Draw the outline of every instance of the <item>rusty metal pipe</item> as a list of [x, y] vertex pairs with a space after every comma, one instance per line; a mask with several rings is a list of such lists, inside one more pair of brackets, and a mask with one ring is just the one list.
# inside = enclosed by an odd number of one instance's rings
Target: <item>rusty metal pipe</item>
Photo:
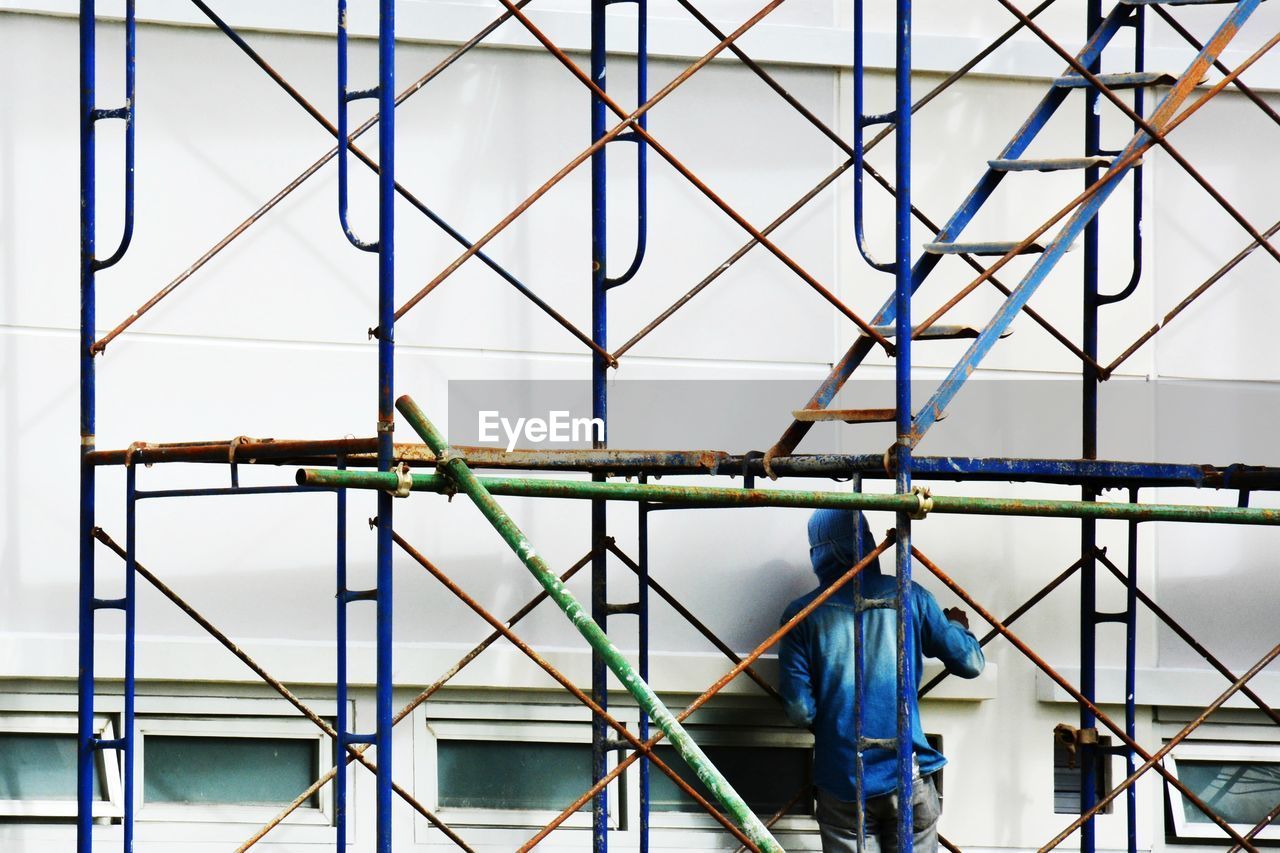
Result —
[[[1001, 621], [1006, 627], [1012, 624], [1046, 597], [1079, 570], [1085, 561], [1083, 557], [1077, 560]], [[922, 698], [950, 675], [950, 671], [944, 669], [919, 690], [918, 697]], [[995, 637], [1000, 636], [1000, 632], [993, 628], [979, 640], [979, 646], [984, 647]]]
[[[619, 358], [643, 339], [746, 255], [758, 242], [752, 238], [732, 255], [614, 352], [615, 359]], [[729, 47], [747, 66], [845, 152], [852, 155], [852, 148], [788, 92], [764, 69], [734, 44]], [[1003, 44], [1024, 26], [1019, 21], [922, 97], [912, 107], [913, 114], [942, 93]], [[772, 233], [853, 165], [853, 160], [848, 160], [822, 180], [762, 230], [765, 235]], [[1077, 357], [1101, 371], [1100, 366], [1046, 319], [1029, 306], [1023, 306], [1023, 311]], [[896, 197], [896, 188], [865, 160], [863, 169], [892, 196]], [[723, 37], [722, 32], [685, 0], [680, 1], [717, 38]], [[890, 125], [865, 146], [864, 151], [869, 151], [894, 132]], [[937, 232], [937, 226], [921, 211], [913, 205], [912, 214], [927, 227]], [[961, 258], [979, 274], [986, 269], [970, 254], [960, 254]], [[1056, 0], [1045, 0], [1028, 14], [1032, 19], [1049, 7]], [[1012, 291], [993, 276], [988, 280], [1007, 297]]]
[[[1114, 370], [1134, 354], [1149, 340], [1166, 327], [1190, 305], [1255, 251], [1261, 245], [1255, 240], [1217, 270], [1166, 314], [1162, 320], [1148, 329], [1106, 367], [1100, 371], [1100, 378], [1104, 380], [1110, 378]], [[1280, 232], [1280, 220], [1262, 234], [1268, 238]]]
[[[891, 529], [885, 539], [875, 548], [761, 643], [740, 663], [718, 680], [677, 715], [678, 720], [683, 721], [701, 707], [809, 615], [814, 610], [856, 577], [862, 570], [896, 541], [896, 533]], [[520, 853], [530, 850], [593, 797], [637, 759], [638, 755], [633, 753], [616, 766], [519, 849]], [[650, 746], [661, 740], [663, 735], [660, 731], [646, 742]]]
[[[1180, 36], [1197, 51], [1203, 50], [1205, 46], [1168, 12], [1161, 4], [1153, 3], [1149, 7], [1157, 14]], [[1237, 77], [1233, 82], [1235, 87], [1275, 123], [1280, 125], [1280, 115], [1266, 101], [1263, 97]], [[1215, 59], [1213, 64], [1215, 68], [1224, 74], [1230, 74], [1231, 70], [1219, 59]]]
[[[1041, 853], [1053, 849], [1087, 821], [1097, 814], [1123, 791], [1135, 783], [1148, 770], [1155, 766], [1179, 744], [1198, 728], [1233, 695], [1244, 687], [1246, 683], [1260, 672], [1280, 655], [1280, 644], [1277, 644], [1245, 673], [1237, 679], [1193, 720], [1154, 753], [1146, 757], [1144, 763], [1137, 768], [1126, 778], [1041, 849]], [[1236, 843], [1247, 843], [1246, 839], [1233, 833]], [[1201, 803], [1197, 805], [1203, 810], [1209, 808]], [[1217, 817], [1211, 812], [1205, 811], [1211, 817]]]
[[[335, 741], [338, 734], [328, 722], [317, 714], [280, 681], [272, 676], [225, 634], [144, 566], [134, 560], [133, 569], [243, 663], [305, 717]], [[472, 850], [451, 828], [425, 807], [409, 792], [395, 784], [392, 789], [406, 802], [464, 850]], [[125, 550], [100, 528], [94, 528], [94, 537], [123, 559], [127, 559]], [[371, 772], [377, 772], [375, 764], [349, 745], [348, 752], [351, 759], [357, 761]]]
[[[722, 41], [685, 69], [643, 104], [559, 170], [501, 220], [466, 251], [446, 267], [399, 308], [394, 316], [397, 321], [499, 234], [538, 200], [595, 153], [629, 128], [638, 127], [638, 120], [738, 38], [779, 6], [784, 0], [772, 0], [740, 26], [726, 39]], [[514, 5], [507, 5], [508, 10], [514, 9]]]
[[[494, 631], [457, 661], [438, 679], [422, 691], [394, 716], [393, 725], [397, 724], [433, 695], [503, 635]], [[325, 773], [259, 830], [236, 851], [241, 853], [253, 846], [337, 776], [337, 768], [333, 767]], [[544, 590], [535, 596], [507, 620], [507, 626], [514, 626], [548, 597]], [[564, 584], [591, 561], [592, 554], [589, 552], [559, 577]], [[358, 746], [358, 752], [362, 754], [370, 748], [368, 744]], [[354, 756], [349, 754], [345, 757], [348, 763], [354, 760]]]
[[[1175, 620], [1149, 596], [1139, 588], [1136, 592], [1137, 598], [1159, 619], [1218, 672], [1226, 678], [1228, 682], [1236, 682], [1237, 676]], [[1273, 708], [1260, 696], [1245, 685], [1240, 692], [1275, 723], [1280, 725], [1280, 712]], [[1125, 574], [1100, 550], [1096, 556], [1119, 581], [1127, 582]]]
[[652, 764], [667, 774], [680, 789], [692, 798], [741, 842], [754, 850], [759, 850], [749, 839], [708, 801], [682, 778], [634, 734], [578, 687], [553, 665], [500, 621], [420, 552], [398, 534], [393, 532], [393, 540], [401, 549], [502, 636], [510, 642], [561, 686], [599, 717], [636, 750], [646, 756]]
[[[736, 664], [741, 662], [741, 657], [737, 654], [675, 597], [658, 582], [651, 577], [647, 581], [649, 587], [663, 599], [693, 627], [709, 641], [731, 661]], [[743, 672], [765, 692], [780, 703], [784, 701], [777, 689], [752, 668], [750, 666]], [[610, 543], [607, 547], [623, 564], [637, 575], [641, 573], [640, 566], [614, 543]]]
[[1210, 100], [1219, 94], [1240, 74], [1253, 64], [1280, 41], [1279, 33], [1232, 72], [1217, 83], [1170, 121], [1166, 127], [1125, 157], [1118, 161], [1093, 184], [1087, 188], [998, 260], [984, 273], [974, 279], [920, 324], [926, 327], [938, 322], [943, 316], [993, 274], [1002, 268], [1056, 224], [1075, 210], [1123, 172], [1124, 168], [1134, 164], [1163, 137], [1170, 133], [1197, 112]]
[[[232, 242], [304, 183], [339, 153], [336, 145], [309, 166], [207, 251], [190, 266], [149, 299], [120, 324], [93, 344], [91, 352], [95, 355], [104, 351], [107, 345], [204, 266]], [[456, 49], [432, 69], [400, 93], [395, 100], [397, 106], [417, 92], [512, 17], [509, 12], [504, 12], [477, 34]], [[349, 135], [348, 143], [352, 142], [377, 124], [379, 117], [376, 113]], [[520, 0], [521, 7], [533, 0]]]
[[[895, 345], [836, 296], [726, 202], [654, 137], [644, 126], [635, 121], [636, 114], [629, 114], [563, 51], [559, 48], [525, 15], [509, 0], [499, 0], [530, 33], [539, 42], [576, 78], [625, 124], [630, 124], [635, 135], [643, 140], [707, 198], [809, 286], [891, 355], [896, 352]], [[731, 49], [737, 36], [721, 38], [720, 44]]]
[[422, 439], [441, 457], [441, 466], [450, 482], [467, 496], [563, 612], [572, 625], [615, 675], [640, 708], [669, 739], [678, 753], [754, 844], [766, 853], [781, 853], [781, 847], [750, 809], [742, 798], [646, 682], [572, 593], [558, 582], [525, 534], [460, 458], [453, 455], [444, 437], [417, 404], [407, 395], [396, 400], [396, 407]]
[[[912, 552], [915, 558], [1022, 653], [1029, 660], [1048, 676], [1080, 705], [1088, 710], [1120, 741], [1144, 759], [1150, 759], [1150, 753], [1130, 738], [1122, 727], [1114, 722], [1092, 701], [1086, 697], [1020, 639], [1001, 623], [938, 566], [913, 547]], [[1156, 770], [1216, 824], [1235, 840], [1242, 841], [1241, 836], [1220, 817], [1171, 772], [1156, 764]]]
[[[1029, 18], [1010, 0], [996, 0], [1035, 34], [1157, 144], [1161, 146], [1246, 232], [1263, 246], [1279, 262], [1280, 251], [1270, 244], [1260, 233], [1199, 171], [1195, 169], [1167, 139], [1167, 131], [1159, 134], [1156, 129], [1171, 118], [1178, 105], [1173, 98], [1163, 101], [1149, 120], [1135, 112], [1119, 95], [1103, 84], [1094, 74]], [[1197, 60], [1173, 88], [1173, 94], [1183, 91], [1187, 94], [1196, 86], [1203, 73], [1213, 62], [1205, 57]], [[1223, 78], [1227, 82], [1234, 82], [1244, 67]], [[1263, 51], [1268, 50], [1272, 41]]]

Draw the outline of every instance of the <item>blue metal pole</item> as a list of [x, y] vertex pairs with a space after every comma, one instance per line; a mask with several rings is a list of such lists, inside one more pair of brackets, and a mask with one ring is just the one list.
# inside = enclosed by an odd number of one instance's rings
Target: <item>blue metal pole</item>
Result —
[[[858, 853], [862, 853], [865, 848], [865, 804], [866, 800], [864, 788], [865, 768], [863, 742], [863, 724], [865, 701], [864, 592], [863, 573], [859, 573], [854, 580], [855, 623], [854, 656], [855, 684], [853, 718], [854, 741], [856, 745], [855, 772], [857, 836], [855, 846]], [[859, 523], [855, 529], [855, 565], [865, 557]], [[853, 475], [853, 492], [862, 492], [862, 479], [860, 475]]]
[[[1096, 519], [1081, 519], [1081, 552], [1084, 559], [1081, 568], [1080, 624], [1081, 692], [1093, 703], [1096, 689]], [[1083, 323], [1082, 348], [1089, 357], [1096, 360], [1098, 347], [1099, 239], [1099, 215], [1088, 220], [1084, 228], [1083, 287]], [[1082, 459], [1097, 459], [1098, 376], [1090, 361], [1085, 361], [1082, 368]], [[1087, 742], [1079, 748], [1080, 768], [1081, 811], [1089, 810], [1097, 800], [1096, 774], [1099, 758], [1096, 748]], [[1085, 89], [1084, 152], [1087, 157], [1097, 154], [1101, 147], [1101, 118], [1098, 112], [1100, 92], [1092, 86]], [[1086, 38], [1092, 38], [1102, 24], [1101, 0], [1088, 0], [1086, 8]], [[1081, 827], [1081, 853], [1093, 853], [1095, 846], [1095, 822], [1090, 820]], [[1096, 718], [1088, 707], [1080, 706], [1080, 729], [1085, 730], [1096, 727]], [[1085, 188], [1099, 180], [1101, 170], [1095, 166], [1085, 170]], [[1094, 74], [1101, 73], [1102, 64], [1099, 52], [1085, 66]], [[1088, 501], [1096, 499], [1097, 490], [1087, 487], [1082, 490], [1082, 499]]]
[[[1126, 580], [1126, 650], [1125, 725], [1127, 738], [1134, 742], [1136, 738], [1136, 668], [1137, 612], [1138, 538], [1138, 523], [1132, 520], [1128, 526], [1128, 572]], [[1136, 785], [1130, 785], [1126, 790], [1128, 853], [1137, 853], [1137, 808]], [[1127, 777], [1134, 773], [1136, 766], [1134, 750], [1125, 747]], [[1130, 491], [1130, 500], [1136, 502], [1139, 496], [1139, 489], [1133, 487]]]
[[[592, 339], [601, 348], [607, 348], [607, 192], [606, 145], [591, 157], [592, 299]], [[596, 500], [591, 505], [592, 569], [591, 615], [603, 631], [607, 631], [607, 554], [603, 543], [607, 534], [607, 502]], [[606, 89], [606, 0], [592, 0], [590, 77], [602, 90]], [[597, 352], [592, 355], [592, 416], [607, 425], [607, 364]], [[592, 723], [592, 781], [597, 781], [607, 774], [607, 755], [605, 745], [609, 730], [604, 720], [594, 715]], [[608, 790], [601, 790], [593, 800], [593, 847], [596, 853], [606, 853], [608, 846]], [[591, 687], [593, 700], [603, 709], [607, 709], [608, 669], [603, 658], [593, 650]], [[606, 133], [607, 106], [594, 91], [591, 96], [591, 136], [593, 143]], [[595, 448], [606, 447], [607, 434], [593, 437]], [[593, 473], [593, 480], [604, 481], [603, 475]]]
[[[379, 0], [379, 110], [379, 226], [378, 249], [379, 292], [378, 353], [378, 470], [389, 471], [393, 465], [394, 389], [394, 311], [395, 91], [395, 0]], [[392, 801], [393, 673], [393, 572], [393, 496], [381, 491], [377, 497], [376, 700], [376, 745], [378, 766], [376, 800], [378, 853], [393, 853]], [[340, 138], [339, 149], [346, 151]]]
[[93, 117], [95, 98], [95, 0], [81, 0], [79, 30], [80, 72], [80, 221], [81, 235], [80, 279], [81, 289], [80, 324], [80, 414], [81, 457], [80, 472], [79, 563], [77, 817], [77, 853], [90, 853], [92, 845], [94, 790], [94, 767], [97, 757], [94, 727], [94, 574], [95, 468], [85, 458], [94, 449], [95, 427], [95, 368], [92, 351], [95, 334], [95, 125]]
[[[649, 683], [649, 561], [648, 520], [650, 505], [642, 501], [639, 506], [638, 527], [638, 572], [639, 674], [644, 683]], [[640, 761], [640, 826], [639, 853], [648, 853], [650, 840], [650, 761], [645, 755]], [[641, 713], [639, 723], [639, 739], [646, 743], [650, 735], [650, 720], [648, 715]], [[643, 484], [647, 482], [647, 477], [642, 475], [638, 481]]]
[[[336, 739], [334, 744], [335, 778], [335, 831], [337, 851], [346, 851], [347, 792], [348, 779], [346, 755], [346, 742], [349, 731], [347, 667], [347, 490], [339, 489], [336, 493], [336, 552], [335, 556], [336, 592], [336, 663], [335, 686], [337, 705], [335, 720]], [[339, 455], [336, 460], [338, 470], [346, 469], [346, 455]]]
[[[911, 387], [911, 298], [913, 290], [911, 256], [911, 69], [911, 0], [897, 0], [896, 67], [896, 120], [895, 153], [897, 192], [895, 208], [896, 230], [896, 274], [895, 313], [897, 354], [895, 362], [897, 449], [896, 491], [901, 495], [911, 492], [911, 462], [913, 421]], [[912, 715], [916, 689], [910, 645], [913, 641], [911, 518], [907, 512], [898, 512], [896, 553], [898, 626], [897, 673], [897, 781], [899, 812], [898, 834], [899, 850], [909, 853], [913, 848], [913, 816], [912, 799], [914, 768], [914, 746], [912, 734]]]
[[123, 790], [124, 806], [123, 829], [123, 848], [126, 853], [132, 853], [135, 822], [135, 804], [134, 800], [136, 743], [135, 734], [136, 662], [136, 527], [137, 504], [136, 491], [136, 466], [130, 464], [126, 469], [126, 585], [124, 606], [125, 612], [125, 669], [123, 731], [119, 734], [123, 745]]

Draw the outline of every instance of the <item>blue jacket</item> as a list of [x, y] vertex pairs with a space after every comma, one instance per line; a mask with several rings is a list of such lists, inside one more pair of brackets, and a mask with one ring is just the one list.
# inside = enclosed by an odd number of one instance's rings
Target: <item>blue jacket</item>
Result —
[[[791, 721], [812, 730], [815, 738], [814, 783], [825, 792], [844, 801], [856, 801], [856, 746], [853, 727], [855, 664], [854, 580], [840, 589], [783, 638], [780, 648], [780, 689]], [[864, 676], [866, 680], [862, 721], [864, 738], [891, 738], [896, 737], [896, 656], [897, 614], [894, 609], [878, 608], [864, 611]], [[843, 510], [819, 509], [809, 520], [810, 557], [820, 586], [790, 603], [781, 620], [786, 622], [876, 546], [862, 513]], [[950, 672], [969, 679], [980, 675], [986, 659], [975, 637], [960, 625], [947, 620], [932, 593], [913, 583], [911, 599], [915, 629], [908, 641], [918, 689], [922, 670], [922, 652], [943, 662]], [[889, 793], [896, 789], [895, 756], [889, 749], [873, 748], [864, 752], [864, 785], [867, 798]], [[912, 694], [912, 734], [920, 775], [929, 775], [945, 765], [945, 758], [927, 743], [920, 724], [915, 690]], [[893, 598], [896, 593], [896, 578], [881, 575], [877, 558], [861, 572], [864, 598]]]

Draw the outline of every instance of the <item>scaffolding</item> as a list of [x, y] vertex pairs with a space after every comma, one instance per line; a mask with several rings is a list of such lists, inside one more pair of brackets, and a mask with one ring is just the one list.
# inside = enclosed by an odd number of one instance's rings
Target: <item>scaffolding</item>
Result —
[[[376, 776], [376, 850], [391, 852], [393, 799], [400, 798], [464, 851], [468, 841], [393, 779], [392, 728], [500, 638], [513, 644], [593, 713], [593, 786], [519, 849], [530, 850], [588, 802], [593, 806], [593, 848], [609, 847], [606, 787], [638, 761], [641, 783], [640, 850], [648, 850], [649, 772], [663, 772], [748, 850], [782, 850], [769, 829], [810, 792], [803, 788], [775, 815], [755, 815], [680, 724], [741, 674], [781, 699], [752, 665], [821, 603], [852, 583], [859, 608], [894, 607], [898, 626], [898, 737], [887, 743], [865, 739], [854, 715], [859, 748], [894, 750], [903, 849], [911, 849], [911, 692], [919, 681], [906, 648], [913, 627], [908, 593], [917, 562], [992, 626], [981, 642], [1007, 640], [1079, 706], [1081, 814], [1041, 849], [1051, 849], [1079, 831], [1081, 850], [1094, 850], [1094, 817], [1115, 799], [1125, 797], [1129, 851], [1137, 850], [1135, 781], [1152, 769], [1219, 827], [1236, 849], [1253, 850], [1253, 837], [1280, 813], [1280, 804], [1249, 832], [1239, 833], [1161, 762], [1237, 692], [1277, 724], [1280, 717], [1247, 683], [1280, 654], [1278, 644], [1242, 674], [1222, 664], [1137, 585], [1138, 524], [1148, 522], [1276, 525], [1280, 510], [1249, 507], [1249, 492], [1280, 489], [1280, 468], [1098, 460], [1098, 386], [1183, 310], [1259, 248], [1280, 261], [1271, 239], [1280, 223], [1260, 231], [1193, 167], [1168, 136], [1227, 87], [1234, 87], [1279, 125], [1280, 116], [1239, 78], [1280, 40], [1276, 33], [1233, 69], [1221, 54], [1261, 0], [1220, 1], [1221, 24], [1203, 44], [1183, 27], [1170, 7], [1207, 1], [1087, 0], [1084, 47], [1071, 54], [1035, 22], [1054, 0], [1024, 12], [1011, 0], [994, 0], [1015, 22], [979, 53], [921, 97], [912, 96], [911, 0], [896, 0], [895, 100], [891, 111], [870, 115], [864, 104], [863, 0], [853, 3], [854, 126], [851, 141], [822, 121], [737, 44], [783, 2], [771, 0], [727, 33], [686, 0], [678, 2], [717, 42], [655, 93], [648, 92], [647, 0], [591, 0], [591, 61], [584, 71], [523, 12], [533, 0], [503, 0], [494, 20], [403, 91], [395, 89], [395, 0], [378, 0], [378, 79], [366, 89], [348, 87], [346, 0], [337, 1], [337, 122], [330, 121], [203, 0], [191, 3], [336, 140], [334, 146], [120, 324], [99, 338], [95, 306], [96, 278], [124, 258], [133, 237], [136, 31], [134, 0], [125, 3], [125, 105], [102, 109], [95, 100], [95, 0], [80, 0], [81, 326], [78, 851], [93, 850], [94, 767], [104, 750], [118, 754], [124, 770], [123, 849], [133, 845], [137, 577], [155, 587], [331, 739], [335, 765], [238, 849], [249, 849], [325, 785], [334, 783], [336, 847], [347, 844], [347, 766], [357, 762]], [[757, 246], [762, 246], [862, 333], [767, 453], [625, 450], [508, 451], [450, 446], [424, 410], [394, 390], [395, 323], [474, 256], [591, 351], [592, 414], [608, 424], [608, 373], [638, 343]], [[106, 347], [333, 159], [337, 160], [339, 222], [352, 247], [378, 257], [377, 416], [373, 437], [143, 444], [105, 451], [95, 448], [95, 369]], [[332, 493], [336, 507], [336, 721], [319, 715], [136, 557], [136, 515], [140, 501], [197, 497]], [[469, 239], [396, 179], [396, 108], [511, 20], [517, 23], [591, 93], [592, 142], [478, 239]], [[649, 575], [647, 514], [685, 506], [836, 507], [894, 512], [897, 526], [837, 581], [742, 657]], [[837, 147], [845, 160], [763, 229], [751, 223], [671, 153], [648, 128], [648, 113], [708, 63], [731, 54]], [[1082, 455], [1073, 459], [917, 456], [914, 449], [1018, 315], [1027, 315], [1082, 363]], [[1020, 32], [1034, 35], [1068, 66], [949, 219], [939, 226], [911, 202], [912, 116]], [[1142, 158], [1157, 149], [1180, 167], [1248, 234], [1251, 242], [1108, 364], [1099, 359], [1100, 309], [1130, 297], [1142, 281]], [[1004, 619], [986, 609], [912, 542], [912, 526], [934, 512], [1080, 519], [1080, 558]], [[659, 156], [747, 234], [744, 245], [621, 346], [609, 349], [608, 292], [632, 279], [646, 258], [649, 152]], [[474, 502], [544, 589], [505, 620], [493, 615], [395, 530], [394, 505], [414, 492], [464, 494]], [[589, 161], [591, 174], [591, 329], [579, 329], [485, 250], [493, 240], [566, 176]], [[393, 553], [406, 553], [490, 626], [491, 633], [403, 709], [392, 704]], [[1135, 669], [1139, 604], [1199, 652], [1230, 685], [1178, 734], [1153, 751], [1136, 742]], [[886, 303], [870, 318], [856, 312], [770, 239], [774, 231], [851, 170], [855, 192], [855, 239], [860, 255], [893, 286]], [[649, 687], [648, 618], [651, 592], [667, 602], [728, 658], [731, 668], [684, 709], [673, 713]], [[1023, 239], [1002, 243], [960, 241], [963, 231], [1010, 171], [1082, 171], [1083, 191]], [[592, 549], [562, 574], [552, 570], [494, 497], [507, 495], [590, 501]], [[1009, 629], [1062, 583], [1080, 577], [1080, 684], [1071, 684]], [[399, 305], [394, 276], [397, 195], [463, 247], [458, 257]], [[580, 688], [516, 635], [515, 625], [550, 597], [593, 648], [590, 690]], [[376, 726], [351, 732], [347, 715], [347, 607], [372, 601], [376, 612]], [[106, 609], [125, 613], [123, 725], [118, 737], [102, 738], [95, 729], [95, 616]], [[124, 234], [109, 255], [97, 250], [95, 130], [105, 121], [124, 121]], [[607, 248], [607, 147], [614, 142], [636, 146], [636, 243], [622, 274], [611, 275]], [[1075, 343], [1028, 304], [1068, 248], [1083, 239], [1083, 341]], [[1117, 293], [1100, 292], [1098, 210], [1127, 180], [1132, 188], [1133, 275]], [[636, 3], [637, 108], [628, 111], [605, 91], [605, 12], [611, 1]], [[346, 530], [349, 489], [377, 491], [375, 588], [348, 588]], [[815, 422], [895, 423], [897, 439], [884, 454], [804, 454], [796, 451]], [[1100, 710], [1096, 693], [1096, 628], [1107, 621], [1124, 624], [1127, 698], [1122, 721]], [[832, 400], [877, 347], [894, 359], [896, 405], [888, 409], [831, 409]], [[1038, 160], [1024, 156], [1035, 137], [1077, 88], [1083, 92], [1085, 130], [1081, 157]], [[911, 399], [913, 343], [937, 338], [969, 338], [968, 349], [922, 406]], [[919, 481], [1044, 483], [1080, 487], [1079, 501], [933, 495]], [[138, 467], [172, 463], [227, 465], [231, 481], [226, 488], [141, 489]], [[1179, 75], [1151, 72], [1144, 65], [1145, 24], [1155, 13], [1187, 42], [1194, 57]], [[948, 254], [974, 271], [973, 279], [922, 322], [912, 315], [912, 296]], [[864, 240], [865, 177], [895, 198], [893, 258], [875, 259]], [[362, 240], [347, 221], [350, 158], [378, 175], [378, 233]], [[97, 525], [95, 474], [107, 466], [124, 467], [126, 519], [123, 544]], [[891, 478], [894, 494], [755, 488], [757, 477], [839, 478]], [[1173, 485], [1240, 491], [1236, 507], [1141, 503], [1140, 490]], [[1000, 292], [1003, 304], [982, 328], [945, 324], [945, 314], [984, 284]], [[893, 552], [898, 596], [886, 603], [861, 598], [860, 571], [880, 554]], [[605, 509], [609, 500], [637, 503], [640, 534], [634, 556], [608, 534]], [[634, 734], [607, 710], [608, 670], [612, 670], [644, 711]], [[101, 599], [95, 582], [99, 544], [123, 560], [124, 596]], [[1100, 519], [1127, 521], [1128, 566], [1116, 565], [1097, 544]], [[640, 655], [634, 668], [609, 638], [609, 615], [636, 616]], [[238, 465], [301, 466], [293, 484], [240, 486]], [[620, 605], [609, 598], [605, 570], [611, 558], [636, 573], [638, 600]], [[1102, 74], [1103, 51], [1126, 28], [1135, 33], [1134, 69]], [[1102, 101], [1133, 123], [1132, 139], [1117, 151], [1102, 147]], [[1098, 567], [1125, 584], [1126, 608], [1117, 614], [1096, 610]], [[744, 477], [741, 486], [667, 486], [648, 481], [665, 473]], [[1096, 765], [1115, 753], [1127, 759], [1128, 777], [1109, 791], [1095, 790]], [[709, 797], [687, 782], [654, 751], [665, 738], [693, 769]], [[865, 160], [866, 153], [892, 136], [896, 153], [892, 181]], [[1040, 256], [1014, 287], [996, 278], [1012, 259], [1031, 252]], [[475, 469], [591, 473], [591, 478], [476, 476]], [[377, 115], [352, 129], [347, 108], [362, 98], [376, 100]], [[590, 566], [591, 601], [579, 603], [564, 583]], [[424, 443], [393, 443], [396, 407]], [[913, 219], [936, 235], [920, 252], [910, 239]], [[377, 156], [356, 143], [377, 125]], [[605, 752], [622, 747], [629, 754], [609, 769]], [[1126, 490], [1125, 502], [1099, 500], [1106, 489]], [[1100, 746], [1099, 725], [1122, 745]], [[1149, 111], [1146, 88], [1161, 90]]]

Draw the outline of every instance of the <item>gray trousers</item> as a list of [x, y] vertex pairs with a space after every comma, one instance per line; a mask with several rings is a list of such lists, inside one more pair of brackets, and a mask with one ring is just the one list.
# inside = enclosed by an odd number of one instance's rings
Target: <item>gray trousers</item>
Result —
[[[856, 853], [858, 831], [857, 804], [838, 800], [818, 788], [816, 818], [820, 827], [823, 853]], [[867, 799], [863, 853], [895, 853], [899, 850], [897, 841], [898, 797], [895, 793]], [[932, 775], [914, 780], [912, 796], [914, 838], [913, 850], [922, 853], [935, 853], [938, 849], [937, 822], [941, 812], [941, 806]]]

